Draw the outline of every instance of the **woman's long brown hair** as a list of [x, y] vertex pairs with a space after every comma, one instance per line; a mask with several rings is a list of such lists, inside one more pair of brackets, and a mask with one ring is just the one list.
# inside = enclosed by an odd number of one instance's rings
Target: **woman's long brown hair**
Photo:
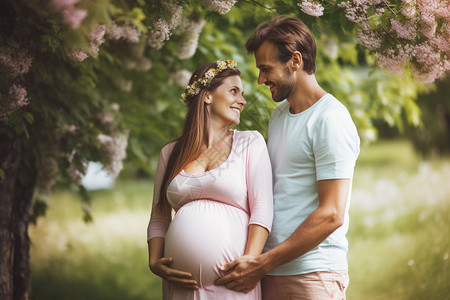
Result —
[[[202, 89], [198, 95], [188, 98], [188, 109], [183, 129], [182, 134], [179, 138], [175, 140], [175, 144], [169, 157], [164, 176], [162, 182], [158, 202], [156, 208], [165, 211], [170, 210], [170, 206], [167, 200], [166, 194], [168, 186], [175, 176], [189, 163], [197, 159], [201, 152], [203, 145], [208, 145], [209, 140], [208, 133], [209, 118], [204, 99], [207, 91], [214, 92], [222, 83], [225, 78], [232, 76], [240, 76], [240, 70], [236, 68], [225, 69], [215, 76], [208, 87]], [[193, 74], [190, 79], [189, 84], [191, 84], [197, 79], [203, 76], [210, 68], [217, 68], [217, 63], [209, 63], [199, 67]]]

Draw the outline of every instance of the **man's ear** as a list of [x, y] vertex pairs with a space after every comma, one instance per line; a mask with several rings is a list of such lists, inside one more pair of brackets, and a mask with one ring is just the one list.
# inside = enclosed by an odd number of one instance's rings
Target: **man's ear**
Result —
[[303, 70], [303, 62], [302, 55], [299, 51], [295, 51], [292, 55], [290, 62], [290, 65], [293, 71], [302, 70]]
[[207, 104], [211, 104], [212, 100], [212, 94], [208, 91], [205, 92], [204, 102]]

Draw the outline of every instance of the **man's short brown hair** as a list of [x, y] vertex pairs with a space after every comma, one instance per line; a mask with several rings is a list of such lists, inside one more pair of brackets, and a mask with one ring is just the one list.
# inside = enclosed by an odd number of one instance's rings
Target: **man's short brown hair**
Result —
[[301, 21], [295, 18], [281, 15], [276, 17], [272, 20], [259, 25], [256, 30], [247, 41], [246, 48], [249, 54], [255, 53], [258, 49], [265, 41], [269, 41], [273, 43], [277, 52], [276, 54], [279, 61], [285, 63], [290, 59], [295, 51], [299, 51], [302, 55], [304, 66], [303, 70], [309, 74], [314, 74], [315, 70], [316, 48], [315, 40], [307, 26]]

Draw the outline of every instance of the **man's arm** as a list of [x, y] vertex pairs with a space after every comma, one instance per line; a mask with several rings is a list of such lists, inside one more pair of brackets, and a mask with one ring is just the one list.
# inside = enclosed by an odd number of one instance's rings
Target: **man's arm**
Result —
[[350, 185], [350, 179], [334, 179], [332, 180], [322, 180], [318, 181], [318, 187], [319, 207], [295, 230], [291, 236], [282, 243], [269, 251], [258, 256], [244, 256], [235, 260], [224, 266], [223, 271], [227, 274], [215, 282], [216, 285], [224, 285], [228, 288], [233, 290], [246, 292], [254, 288], [260, 279], [269, 271], [296, 258], [305, 254], [317, 246], [344, 223], [345, 211]]

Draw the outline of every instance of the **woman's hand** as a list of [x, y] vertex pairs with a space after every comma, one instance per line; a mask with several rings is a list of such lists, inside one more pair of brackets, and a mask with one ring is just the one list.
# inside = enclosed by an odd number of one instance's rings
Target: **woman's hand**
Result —
[[198, 289], [198, 284], [196, 280], [194, 280], [192, 274], [182, 271], [171, 268], [171, 265], [174, 259], [170, 258], [164, 258], [164, 257], [153, 261], [155, 262], [150, 262], [149, 266], [152, 272], [158, 276], [166, 280], [171, 283], [184, 288], [191, 289]]

